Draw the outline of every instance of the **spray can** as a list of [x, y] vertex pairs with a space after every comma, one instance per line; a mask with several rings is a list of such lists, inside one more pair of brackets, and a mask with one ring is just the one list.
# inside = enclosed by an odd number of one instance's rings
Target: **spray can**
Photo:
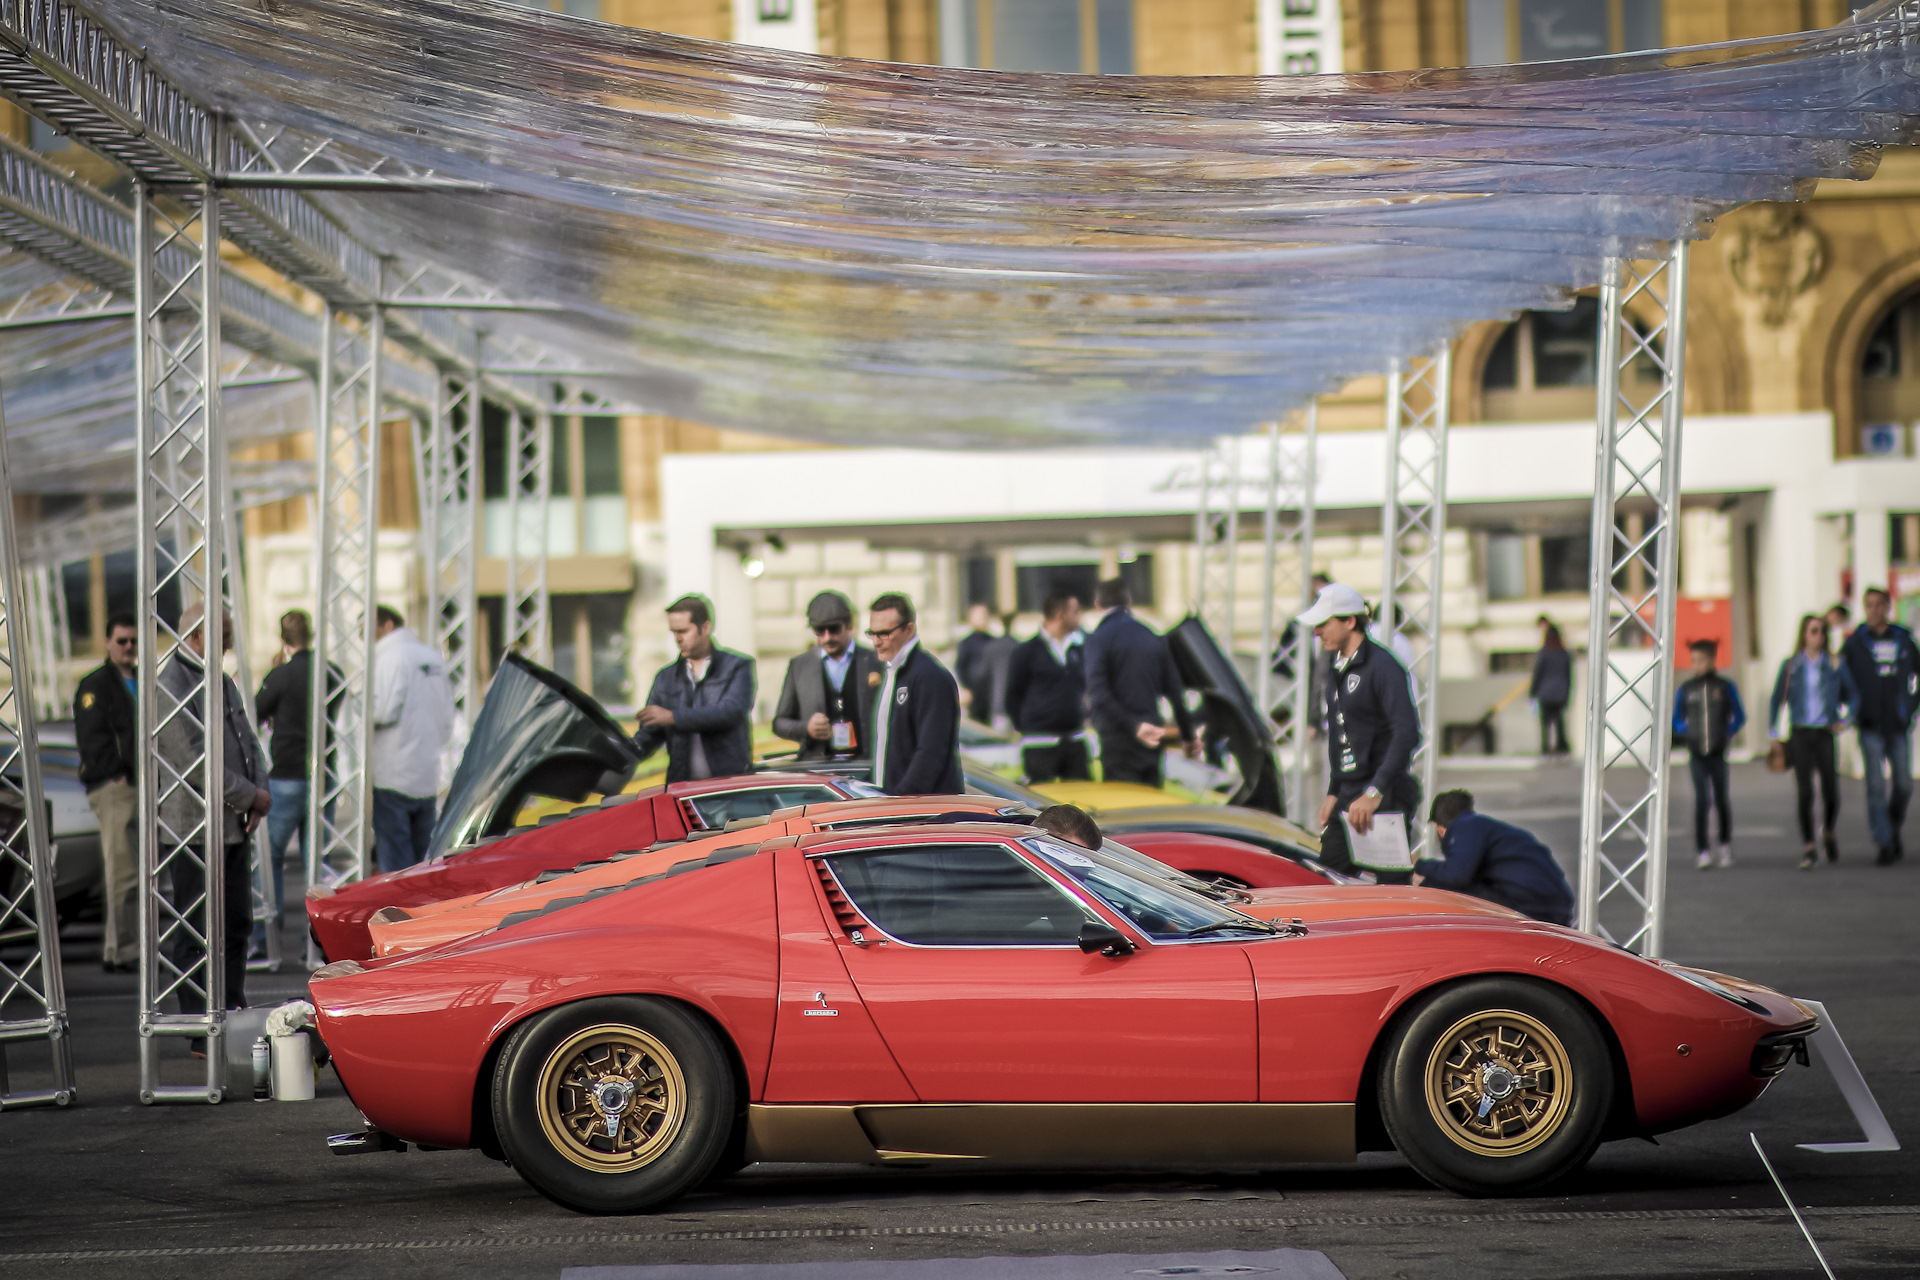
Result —
[[268, 1040], [263, 1036], [256, 1038], [252, 1046], [251, 1057], [253, 1084], [253, 1098], [258, 1101], [270, 1101], [272, 1097], [271, 1082], [271, 1052]]

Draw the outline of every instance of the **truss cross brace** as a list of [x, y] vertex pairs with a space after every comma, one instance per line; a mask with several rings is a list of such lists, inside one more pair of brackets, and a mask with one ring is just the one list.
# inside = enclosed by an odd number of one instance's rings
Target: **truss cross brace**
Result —
[[1256, 672], [1256, 702], [1274, 727], [1275, 747], [1282, 771], [1286, 813], [1299, 822], [1315, 811], [1320, 778], [1308, 730], [1312, 722], [1311, 685], [1317, 645], [1310, 630], [1293, 623], [1290, 617], [1311, 603], [1316, 490], [1317, 398], [1298, 418], [1268, 423], [1268, 458], [1262, 531], [1263, 545], [1261, 661]]
[[508, 457], [506, 579], [502, 616], [504, 648], [543, 664], [550, 662], [547, 546], [552, 416], [544, 407], [530, 412], [511, 407], [508, 419]]
[[1193, 611], [1204, 622], [1224, 651], [1231, 653], [1237, 585], [1238, 515], [1240, 500], [1240, 439], [1223, 436], [1201, 455], [1198, 464], [1198, 493], [1194, 531], [1196, 554]]
[[448, 752], [457, 759], [479, 705], [478, 664], [474, 661], [476, 597], [476, 469], [482, 418], [478, 369], [469, 365], [463, 372], [441, 377], [430, 420], [416, 423], [417, 460], [422, 516], [421, 543], [425, 567], [429, 642], [446, 656], [455, 697], [455, 731]]

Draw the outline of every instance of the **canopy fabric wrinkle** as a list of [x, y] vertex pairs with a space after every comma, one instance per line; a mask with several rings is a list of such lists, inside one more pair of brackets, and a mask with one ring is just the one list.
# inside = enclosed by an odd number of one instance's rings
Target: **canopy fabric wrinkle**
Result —
[[1597, 280], [1603, 256], [1654, 256], [1672, 239], [1710, 236], [1717, 215], [1743, 201], [1804, 199], [1815, 180], [1869, 177], [1883, 145], [1909, 143], [1920, 120], [1920, 19], [1887, 0], [1837, 28], [1786, 37], [1557, 63], [1312, 77], [1114, 77], [1003, 73], [811, 56], [615, 27], [487, 0], [97, 0], [94, 6], [170, 74], [240, 119], [280, 125], [491, 186], [491, 193], [331, 194], [315, 198], [375, 247], [523, 297], [561, 303], [563, 314], [489, 316], [489, 324], [628, 374], [607, 380], [617, 395], [703, 422], [838, 442], [944, 446], [1185, 441], [1249, 428], [1352, 376], [1428, 350], [1472, 322], [1561, 305]]

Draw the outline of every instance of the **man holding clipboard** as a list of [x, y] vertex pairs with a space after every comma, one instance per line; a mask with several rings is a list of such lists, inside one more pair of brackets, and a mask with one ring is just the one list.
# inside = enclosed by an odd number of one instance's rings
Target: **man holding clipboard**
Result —
[[[1323, 589], [1313, 605], [1299, 617], [1333, 658], [1326, 691], [1329, 786], [1317, 816], [1323, 829], [1321, 859], [1334, 870], [1349, 873], [1361, 865], [1378, 868], [1382, 882], [1405, 883], [1411, 878], [1405, 824], [1416, 819], [1421, 798], [1419, 785], [1408, 770], [1422, 736], [1408, 673], [1392, 653], [1366, 637], [1369, 609], [1360, 593], [1348, 585], [1334, 582]], [[1378, 823], [1381, 815], [1397, 815], [1397, 822]]]

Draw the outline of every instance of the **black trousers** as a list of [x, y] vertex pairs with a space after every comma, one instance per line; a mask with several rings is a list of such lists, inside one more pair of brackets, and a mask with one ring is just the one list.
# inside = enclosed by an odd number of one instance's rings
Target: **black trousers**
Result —
[[1690, 753], [1690, 771], [1695, 793], [1695, 819], [1696, 851], [1709, 851], [1709, 807], [1717, 812], [1719, 841], [1723, 846], [1730, 842], [1732, 825], [1730, 808], [1728, 762], [1723, 751], [1709, 754]]
[[1822, 794], [1823, 814], [1820, 830], [1827, 838], [1833, 835], [1840, 805], [1837, 778], [1835, 742], [1832, 730], [1825, 726], [1799, 726], [1792, 729], [1788, 744], [1788, 752], [1795, 776], [1799, 825], [1804, 843], [1809, 847], [1814, 845], [1813, 806], [1814, 778], [1817, 773]]
[[1542, 755], [1567, 754], [1568, 748], [1564, 720], [1565, 702], [1542, 702], [1538, 705], [1541, 730], [1541, 746], [1540, 751]]
[[[226, 845], [219, 866], [224, 894], [222, 954], [225, 978], [225, 1008], [245, 1007], [246, 956], [253, 926], [251, 888], [250, 844]], [[205, 888], [204, 873], [196, 861], [179, 857], [171, 865], [172, 891], [168, 899], [196, 930], [205, 923], [204, 907], [195, 907]], [[205, 949], [177, 922], [166, 945], [168, 957], [180, 970], [189, 972], [205, 959]], [[189, 979], [180, 985], [178, 995], [181, 1013], [206, 1012], [205, 994], [199, 982]]]
[[1022, 751], [1023, 766], [1029, 782], [1039, 783], [1060, 780], [1089, 780], [1091, 776], [1087, 744], [1077, 735], [1070, 733], [1051, 745], [1026, 745]]
[[[1322, 834], [1320, 859], [1329, 869], [1352, 876], [1362, 870], [1353, 861], [1344, 826], [1339, 817], [1364, 793], [1367, 783], [1363, 781], [1343, 782], [1336, 778], [1331, 789], [1336, 800], [1335, 813]], [[1386, 789], [1378, 813], [1398, 813], [1406, 816], [1410, 835], [1418, 818], [1421, 801], [1421, 788], [1418, 780], [1404, 774]], [[1411, 872], [1373, 872], [1380, 883], [1407, 884], [1411, 883]]]
[[1147, 747], [1131, 734], [1100, 733], [1100, 742], [1104, 781], [1110, 782], [1133, 782], [1154, 787], [1161, 787], [1163, 778], [1163, 754], [1162, 749]]

